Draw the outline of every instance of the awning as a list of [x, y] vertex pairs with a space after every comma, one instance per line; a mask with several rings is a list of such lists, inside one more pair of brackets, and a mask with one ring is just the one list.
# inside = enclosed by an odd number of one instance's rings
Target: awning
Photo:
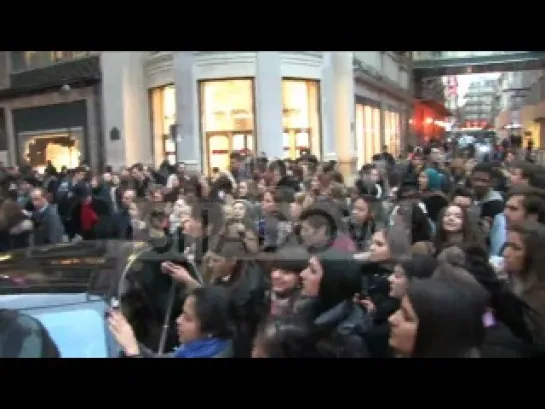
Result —
[[439, 116], [446, 117], [453, 116], [453, 113], [446, 108], [443, 104], [437, 101], [428, 99], [416, 99], [415, 101], [429, 107], [436, 112]]

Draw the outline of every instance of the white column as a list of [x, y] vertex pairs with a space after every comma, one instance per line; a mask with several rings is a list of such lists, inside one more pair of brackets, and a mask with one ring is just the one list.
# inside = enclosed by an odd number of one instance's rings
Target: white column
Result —
[[355, 97], [353, 67], [353, 57], [351, 52], [333, 52], [334, 82], [334, 105], [333, 109], [334, 113], [335, 150], [339, 161], [344, 162], [352, 161], [356, 157], [355, 146]]
[[334, 69], [333, 64], [334, 52], [324, 52], [322, 62], [321, 99], [322, 131], [322, 146], [323, 160], [336, 160], [337, 158], [335, 151], [334, 122], [333, 118], [335, 114], [334, 109], [335, 86], [334, 81]]
[[188, 169], [198, 171], [202, 171], [202, 136], [200, 131], [199, 116], [200, 108], [198, 105], [198, 93], [197, 80], [194, 73], [194, 56], [193, 52], [174, 52], [173, 62], [176, 93], [176, 115], [178, 127], [178, 133], [176, 139], [178, 161], [184, 161]]
[[257, 133], [257, 149], [266, 153], [269, 158], [281, 158], [284, 156], [283, 145], [282, 81], [281, 66], [281, 57], [280, 52], [265, 52], [257, 52], [256, 72], [255, 83], [255, 98]]
[[[106, 163], [115, 168], [124, 165], [131, 165], [138, 162], [147, 163], [153, 163], [148, 91], [145, 82], [143, 58], [145, 58], [145, 52], [102, 52], [101, 57], [104, 130], [104, 146], [106, 154]], [[115, 127], [119, 128], [121, 139], [113, 142], [110, 138], [110, 132]]]

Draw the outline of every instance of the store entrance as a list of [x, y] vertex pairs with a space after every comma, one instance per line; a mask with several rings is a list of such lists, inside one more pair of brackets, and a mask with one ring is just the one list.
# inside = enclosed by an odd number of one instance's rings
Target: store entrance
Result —
[[310, 152], [311, 146], [310, 142], [311, 138], [310, 128], [284, 128], [283, 139], [284, 158], [294, 160], [300, 156], [302, 150], [309, 150]]
[[206, 133], [207, 151], [208, 174], [212, 174], [212, 169], [216, 167], [221, 171], [228, 170], [230, 167], [230, 159], [229, 155], [233, 152], [240, 152], [245, 154], [248, 151], [254, 151], [254, 140], [252, 131], [215, 131]]

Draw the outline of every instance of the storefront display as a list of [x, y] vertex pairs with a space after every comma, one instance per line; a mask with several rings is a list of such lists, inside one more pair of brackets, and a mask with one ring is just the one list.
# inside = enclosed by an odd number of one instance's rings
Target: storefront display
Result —
[[389, 152], [395, 157], [399, 154], [400, 144], [400, 115], [398, 112], [390, 111], [389, 110], [384, 112], [385, 118], [385, 138], [384, 143], [388, 148]]
[[81, 128], [74, 128], [61, 131], [57, 130], [37, 132], [26, 132], [18, 134], [18, 138], [21, 143], [23, 156], [29, 163], [34, 168], [42, 173], [49, 161], [59, 172], [62, 167], [73, 168], [79, 166], [82, 155], [82, 149], [83, 133]]
[[169, 85], [164, 87], [156, 88], [151, 91], [152, 124], [153, 128], [153, 143], [155, 154], [155, 162], [159, 165], [165, 158], [172, 164], [176, 163], [177, 152], [174, 131], [176, 127], [176, 93], [174, 85]]
[[224, 170], [229, 168], [229, 154], [236, 151], [245, 154], [249, 151], [255, 151], [254, 128], [254, 106], [253, 79], [235, 79], [233, 80], [224, 80], [204, 81], [200, 82], [201, 120], [201, 127], [207, 154], [205, 160], [209, 174], [214, 167]]
[[287, 79], [282, 81], [283, 117], [283, 146], [285, 158], [294, 159], [300, 156], [301, 151], [306, 150], [319, 155], [319, 150], [321, 145], [320, 124], [319, 93], [319, 82], [307, 80], [295, 80]]

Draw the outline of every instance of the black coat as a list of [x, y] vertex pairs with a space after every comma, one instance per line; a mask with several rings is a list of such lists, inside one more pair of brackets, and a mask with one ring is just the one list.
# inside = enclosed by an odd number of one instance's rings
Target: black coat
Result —
[[236, 335], [234, 339], [234, 345], [235, 357], [250, 357], [251, 353], [253, 340], [262, 316], [267, 307], [267, 301], [266, 293], [268, 289], [268, 283], [265, 275], [260, 266], [253, 262], [250, 262], [246, 265], [244, 275], [232, 282], [227, 282], [218, 280], [213, 284], [224, 286], [230, 290], [230, 306], [236, 329]]
[[346, 300], [324, 312], [314, 319], [313, 326], [317, 343], [317, 351], [321, 358], [365, 358], [369, 357], [369, 353], [365, 338], [365, 334], [372, 327], [372, 322], [370, 317], [362, 307], [350, 300]]

